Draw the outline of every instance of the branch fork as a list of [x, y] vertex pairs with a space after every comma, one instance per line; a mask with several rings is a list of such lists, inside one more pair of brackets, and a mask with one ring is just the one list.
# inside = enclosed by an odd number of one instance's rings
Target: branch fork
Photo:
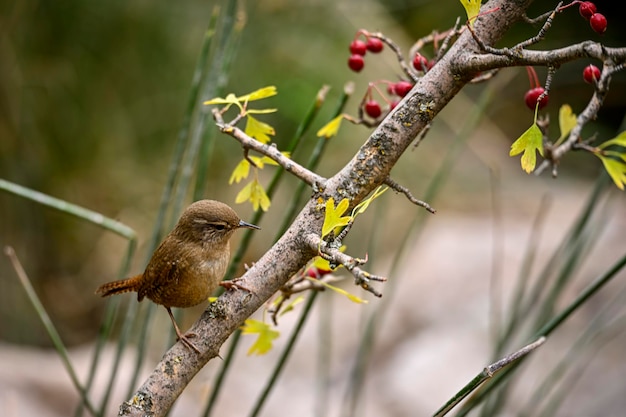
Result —
[[359, 267], [367, 262], [367, 257], [363, 259], [352, 257], [342, 252], [332, 244], [322, 240], [319, 235], [311, 233], [305, 236], [304, 240], [307, 245], [318, 252], [320, 256], [327, 260], [333, 265], [341, 265], [353, 275], [355, 280], [355, 285], [359, 286], [377, 297], [381, 297], [383, 295], [370, 285], [372, 281], [383, 282], [387, 281], [387, 278], [369, 273]]

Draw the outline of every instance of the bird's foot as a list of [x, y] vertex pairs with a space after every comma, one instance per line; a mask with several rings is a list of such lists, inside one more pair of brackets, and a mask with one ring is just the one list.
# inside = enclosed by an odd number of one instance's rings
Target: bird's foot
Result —
[[193, 350], [198, 354], [202, 353], [200, 351], [189, 339], [198, 336], [194, 333], [188, 333], [184, 335], [181, 334], [177, 335], [177, 339], [183, 343], [184, 345]]
[[233, 289], [243, 290], [248, 292], [252, 294], [254, 294], [254, 292], [248, 288], [237, 283], [242, 279], [240, 278], [236, 278], [231, 280], [225, 281], [221, 281], [219, 285], [223, 287], [228, 290]]

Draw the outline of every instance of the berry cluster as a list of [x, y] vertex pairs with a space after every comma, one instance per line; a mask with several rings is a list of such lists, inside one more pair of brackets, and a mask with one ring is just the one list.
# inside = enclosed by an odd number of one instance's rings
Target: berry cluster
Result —
[[[349, 47], [351, 54], [348, 60], [348, 65], [354, 72], [359, 72], [364, 68], [364, 57], [368, 50], [373, 53], [378, 53], [382, 51], [384, 47], [383, 42], [379, 39], [370, 35], [363, 31], [359, 31]], [[360, 35], [365, 36], [365, 41], [359, 39]]]
[[[366, 92], [365, 97], [361, 105], [360, 111], [364, 111], [370, 118], [376, 120], [382, 115], [383, 111], [380, 102], [373, 98], [373, 93], [376, 92], [387, 105], [387, 111], [391, 110], [398, 104], [400, 99], [406, 95], [414, 85], [410, 82], [405, 80], [401, 80], [395, 83], [387, 80], [382, 80], [380, 81], [370, 83]], [[376, 84], [386, 84], [386, 94], [381, 91]]]
[[592, 2], [588, 1], [582, 1], [579, 5], [579, 12], [582, 17], [588, 20], [591, 27], [594, 31], [600, 34], [604, 33], [607, 28], [607, 20], [605, 16], [600, 13], [597, 13], [596, 5]]

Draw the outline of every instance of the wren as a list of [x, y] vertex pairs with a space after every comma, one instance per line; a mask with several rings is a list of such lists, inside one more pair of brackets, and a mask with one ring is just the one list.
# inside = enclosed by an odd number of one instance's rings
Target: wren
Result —
[[200, 200], [190, 205], [182, 214], [173, 230], [168, 234], [154, 253], [143, 273], [129, 278], [103, 284], [95, 292], [103, 297], [133, 291], [137, 292], [138, 302], [146, 297], [157, 304], [163, 305], [171, 318], [177, 337], [188, 347], [200, 353], [199, 349], [188, 339], [196, 334], [183, 335], [180, 330], [171, 311], [171, 307], [184, 308], [191, 307], [206, 301], [219, 285], [229, 288], [237, 287], [236, 283], [222, 281], [230, 260], [230, 246], [229, 241], [234, 231], [239, 228], [261, 229], [259, 227], [241, 220], [232, 208], [222, 202], [211, 200]]

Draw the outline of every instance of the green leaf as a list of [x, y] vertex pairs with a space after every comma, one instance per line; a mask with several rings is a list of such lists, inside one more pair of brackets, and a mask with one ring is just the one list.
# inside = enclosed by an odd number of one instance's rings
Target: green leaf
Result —
[[273, 127], [266, 123], [260, 121], [248, 115], [245, 129], [245, 133], [249, 136], [255, 138], [262, 143], [267, 143], [271, 141], [269, 135], [275, 135], [275, 131]]
[[[612, 158], [609, 156], [604, 156], [599, 153], [595, 153], [601, 160], [603, 164], [605, 169], [612, 179], [617, 187], [621, 190], [623, 190], [626, 183], [626, 163], [620, 161]], [[618, 155], [625, 161], [626, 161], [626, 155]]]
[[333, 119], [320, 129], [318, 131], [316, 135], [318, 137], [324, 137], [328, 139], [336, 135], [339, 129], [344, 116], [345, 115], [341, 114]]
[[258, 336], [256, 340], [249, 349], [247, 353], [249, 355], [255, 354], [258, 355], [264, 355], [272, 349], [273, 345], [272, 343], [274, 339], [278, 338], [280, 334], [278, 331], [274, 330], [267, 323], [252, 319], [246, 319], [241, 329], [243, 335], [257, 334]]
[[238, 183], [242, 180], [248, 177], [250, 169], [250, 163], [246, 159], [242, 159], [239, 163], [235, 168], [232, 173], [229, 180], [229, 184], [232, 184], [233, 182]]
[[626, 131], [625, 131], [623, 132], [622, 132], [616, 137], [612, 139], [605, 142], [598, 146], [599, 148], [603, 149], [609, 146], [614, 145], [621, 146], [626, 148]]
[[481, 4], [481, 0], [459, 0], [465, 9], [468, 17], [468, 21], [470, 22], [470, 26], [473, 26], [473, 19], [478, 16], [480, 9]]
[[560, 107], [559, 112], [559, 118], [560, 136], [555, 145], [558, 145], [564, 139], [565, 139], [572, 129], [576, 126], [577, 122], [577, 116], [572, 112], [572, 108], [567, 104], [565, 104]]
[[536, 163], [536, 150], [543, 156], [542, 133], [536, 123], [532, 123], [534, 124], [518, 138], [512, 145], [510, 151], [510, 156], [514, 156], [522, 152], [521, 165], [523, 170], [528, 173], [532, 172], [534, 170]]
[[327, 200], [325, 207], [325, 216], [322, 231], [322, 238], [323, 238], [336, 228], [347, 225], [351, 221], [351, 216], [346, 216], [342, 217], [349, 205], [349, 200], [345, 197], [335, 208], [334, 204], [334, 200], [332, 197]]
[[350, 301], [361, 304], [366, 304], [369, 302], [363, 299], [340, 288], [336, 287], [321, 280], [317, 280], [310, 277], [306, 277], [311, 281], [320, 284], [329, 289], [336, 292], [341, 295], [346, 296]]

